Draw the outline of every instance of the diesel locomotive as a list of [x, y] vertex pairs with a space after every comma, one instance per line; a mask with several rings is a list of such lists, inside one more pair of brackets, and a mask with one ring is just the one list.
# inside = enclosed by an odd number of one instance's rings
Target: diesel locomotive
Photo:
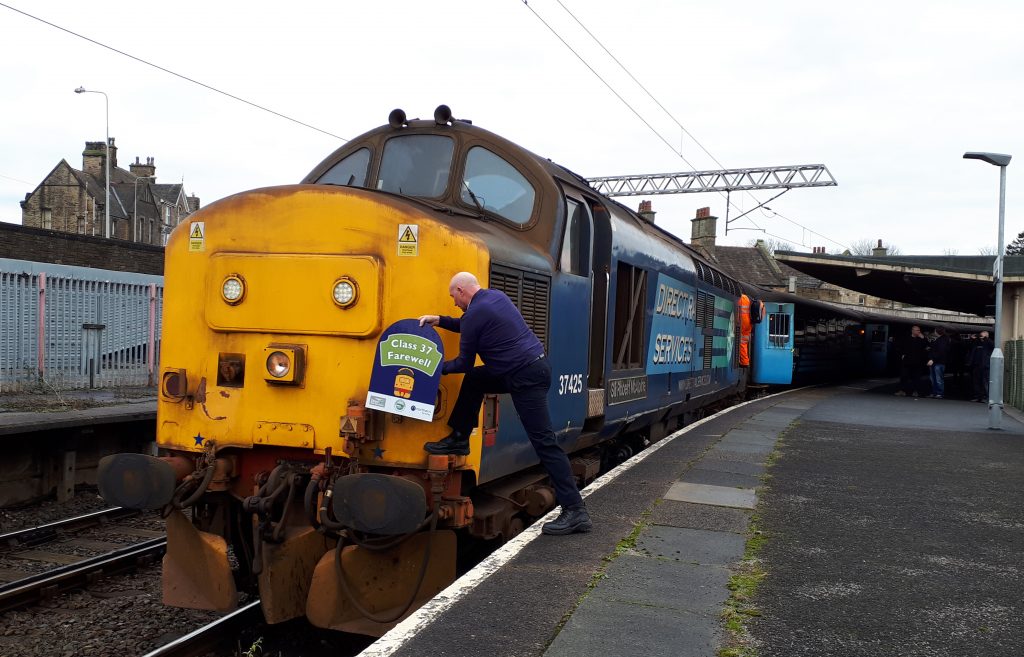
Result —
[[[237, 605], [240, 590], [258, 595], [269, 623], [304, 615], [316, 626], [379, 635], [453, 581], [462, 539], [507, 539], [554, 506], [553, 493], [507, 396], [486, 398], [466, 456], [431, 456], [421, 446], [448, 433], [445, 423], [462, 376], [442, 377], [432, 419], [414, 419], [367, 408], [367, 390], [378, 339], [389, 324], [451, 307], [446, 284], [456, 271], [476, 272], [483, 285], [506, 292], [544, 345], [554, 373], [549, 402], [554, 428], [581, 485], [714, 406], [743, 393], [749, 370], [739, 364], [741, 286], [668, 232], [593, 190], [581, 176], [439, 107], [431, 120], [410, 119], [396, 109], [387, 124], [354, 139], [323, 160], [300, 184], [253, 190], [223, 199], [197, 212], [173, 232], [166, 247], [164, 325], [157, 422], [159, 456], [116, 454], [102, 460], [100, 491], [111, 504], [165, 511], [168, 541], [163, 571], [164, 601], [173, 606], [227, 610]], [[458, 352], [458, 336], [441, 330], [439, 337], [449, 358]]]

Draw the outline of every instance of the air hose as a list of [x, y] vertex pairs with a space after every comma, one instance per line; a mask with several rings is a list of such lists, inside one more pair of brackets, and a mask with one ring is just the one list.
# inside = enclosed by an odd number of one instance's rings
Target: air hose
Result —
[[351, 529], [341, 533], [335, 552], [335, 564], [342, 590], [349, 601], [363, 616], [372, 621], [384, 624], [394, 622], [406, 614], [414, 602], [417, 594], [424, 581], [429, 563], [432, 545], [439, 514], [439, 504], [436, 497], [431, 515], [424, 523], [429, 522], [430, 526], [427, 545], [424, 551], [423, 560], [416, 583], [408, 600], [398, 613], [388, 616], [379, 616], [366, 609], [356, 598], [355, 594], [350, 587], [342, 563], [342, 553], [345, 547], [346, 540], [350, 535], [354, 544], [372, 551], [383, 551], [399, 544], [419, 532], [419, 528], [396, 539], [391, 539], [386, 542], [380, 543], [357, 539]]

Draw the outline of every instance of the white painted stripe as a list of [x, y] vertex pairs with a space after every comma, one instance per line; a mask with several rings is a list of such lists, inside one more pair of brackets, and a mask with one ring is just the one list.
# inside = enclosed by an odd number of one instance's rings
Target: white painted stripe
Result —
[[[543, 524], [557, 517], [559, 508], [557, 507], [527, 528], [437, 595], [359, 654], [358, 657], [386, 657], [391, 655], [448, 609], [506, 564], [539, 535]], [[741, 403], [714, 414], [685, 427], [649, 447], [595, 480], [580, 493], [585, 499], [620, 476], [677, 438], [699, 427], [705, 423], [750, 404], [806, 389], [798, 388]]]

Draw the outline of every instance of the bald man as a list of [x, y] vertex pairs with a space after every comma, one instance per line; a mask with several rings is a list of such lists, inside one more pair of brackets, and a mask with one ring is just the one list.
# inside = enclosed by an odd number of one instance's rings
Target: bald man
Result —
[[[502, 291], [481, 288], [476, 277], [469, 272], [460, 272], [451, 279], [448, 292], [457, 307], [464, 312], [461, 318], [425, 314], [419, 318], [420, 325], [438, 326], [443, 329], [460, 333], [460, 352], [456, 358], [442, 364], [442, 374], [466, 373], [448, 422], [452, 432], [440, 441], [425, 443], [424, 450], [432, 454], [469, 455], [469, 436], [475, 426], [485, 394], [508, 393], [541, 463], [547, 471], [562, 510], [558, 518], [542, 527], [544, 534], [560, 535], [591, 531], [592, 524], [578, 489], [566, 454], [557, 444], [550, 419], [547, 397], [551, 382], [551, 369], [543, 350], [543, 345], [530, 329], [512, 301]], [[473, 367], [478, 354], [484, 366]]]

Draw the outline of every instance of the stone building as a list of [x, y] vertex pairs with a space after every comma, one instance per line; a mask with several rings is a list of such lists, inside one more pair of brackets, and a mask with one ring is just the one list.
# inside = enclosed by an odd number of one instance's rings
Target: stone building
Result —
[[[93, 236], [104, 236], [105, 200], [106, 150], [102, 141], [85, 142], [81, 170], [75, 169], [63, 158], [33, 191], [22, 201], [22, 226]], [[155, 160], [149, 156], [143, 164], [137, 158], [126, 170], [118, 166], [116, 145], [112, 137], [109, 144], [110, 159], [110, 202], [111, 236], [118, 239], [160, 246], [164, 244], [170, 231], [187, 216], [199, 208], [200, 198], [186, 195], [182, 184], [157, 184]]]

